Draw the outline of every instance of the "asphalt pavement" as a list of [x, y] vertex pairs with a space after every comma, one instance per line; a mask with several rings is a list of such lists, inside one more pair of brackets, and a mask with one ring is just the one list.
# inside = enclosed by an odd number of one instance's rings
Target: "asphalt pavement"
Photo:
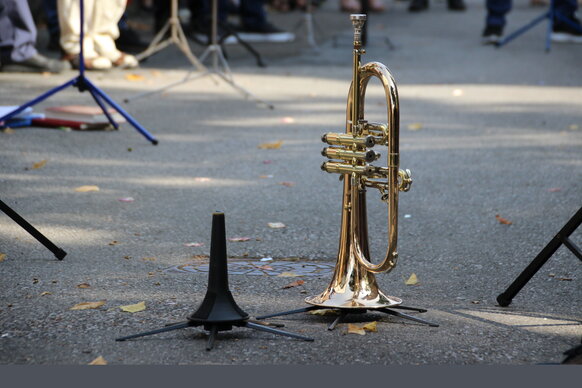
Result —
[[[336, 258], [341, 206], [341, 181], [320, 170], [323, 132], [343, 131], [351, 70], [351, 24], [335, 3], [326, 2], [314, 15], [317, 49], [307, 43], [302, 13], [272, 13], [272, 20], [297, 34], [295, 43], [253, 43], [267, 66], [258, 67], [254, 57], [241, 45], [224, 46], [233, 83], [275, 107], [269, 110], [216, 76], [212, 61], [205, 61], [212, 74], [193, 79], [199, 73], [173, 45], [133, 69], [86, 73], [88, 77], [160, 142], [155, 147], [127, 122], [117, 131], [74, 131], [40, 128], [20, 128], [0, 131], [0, 198], [68, 253], [62, 262], [9, 218], [0, 213], [0, 365], [86, 365], [95, 361], [115, 365], [498, 365], [560, 364], [566, 351], [581, 343], [581, 262], [562, 246], [505, 308], [495, 300], [582, 205], [582, 45], [555, 44], [545, 53], [545, 22], [500, 49], [480, 44], [485, 13], [482, 2], [471, 0], [467, 12], [450, 12], [443, 1], [433, 1], [428, 12], [410, 14], [406, 2], [390, 2], [388, 12], [370, 15], [365, 60], [386, 63], [397, 82], [400, 99], [400, 166], [412, 170], [413, 189], [400, 195], [398, 240], [399, 262], [391, 273], [376, 275], [382, 290], [428, 312], [410, 314], [438, 324], [437, 328], [379, 313], [350, 315], [332, 331], [326, 329], [335, 317], [302, 313], [268, 320], [314, 340], [309, 342], [241, 328], [219, 333], [212, 352], [206, 350], [208, 331], [192, 327], [118, 343], [114, 339], [183, 321], [198, 308], [206, 292], [212, 212], [225, 212], [230, 288], [238, 305], [253, 317], [307, 306], [304, 298], [322, 292], [329, 282]], [[0, 74], [0, 105], [19, 105], [76, 76], [72, 70], [60, 75]], [[370, 243], [374, 257], [381, 257], [386, 247], [386, 209], [375, 192], [368, 197]], [[56, 104], [95, 104], [89, 95], [69, 87], [35, 106], [36, 113]], [[371, 121], [386, 121], [383, 91], [373, 80], [366, 99], [366, 116]], [[545, 10], [521, 1], [509, 15], [508, 32], [526, 23]], [[376, 322], [376, 330], [353, 335], [348, 325]], [[180, 81], [175, 87], [141, 98], [135, 96]], [[143, 303], [141, 312], [126, 312], [121, 307]], [[582, 227], [570, 237], [582, 246]], [[100, 302], [84, 310], [71, 309], [85, 302]], [[206, 48], [190, 42], [197, 58]], [[93, 186], [92, 191], [78, 192], [80, 186]], [[41, 30], [39, 48], [47, 41]], [[407, 285], [413, 273], [418, 281]]]

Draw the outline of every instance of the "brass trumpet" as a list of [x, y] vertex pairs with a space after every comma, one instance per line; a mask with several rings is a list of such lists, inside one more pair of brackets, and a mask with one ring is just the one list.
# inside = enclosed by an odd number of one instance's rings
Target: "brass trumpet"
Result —
[[[377, 284], [374, 274], [391, 271], [397, 263], [398, 191], [408, 191], [412, 183], [410, 170], [399, 170], [399, 104], [397, 87], [393, 77], [385, 65], [378, 62], [371, 62], [361, 66], [361, 56], [365, 53], [361, 41], [361, 33], [367, 16], [362, 14], [352, 14], [351, 19], [354, 28], [353, 67], [353, 77], [347, 102], [346, 133], [325, 133], [321, 140], [331, 146], [323, 149], [322, 154], [332, 160], [323, 163], [321, 167], [325, 172], [342, 174], [343, 182], [343, 195], [340, 239], [337, 262], [331, 283], [322, 294], [306, 298], [307, 303], [328, 308], [383, 308], [398, 305], [402, 302], [399, 298], [388, 296], [381, 292]], [[382, 200], [388, 205], [388, 247], [384, 259], [376, 265], [371, 262], [368, 241], [366, 202], [366, 188], [375, 188], [380, 191]], [[371, 123], [364, 119], [364, 105], [366, 90], [372, 76], [379, 79], [384, 89], [387, 106], [387, 124]], [[379, 167], [369, 164], [380, 158], [380, 154], [370, 148], [379, 146], [387, 146], [387, 167]]]
[[[323, 149], [322, 154], [331, 160], [322, 164], [321, 169], [329, 173], [339, 173], [343, 181], [343, 197], [339, 249], [334, 273], [330, 284], [323, 293], [304, 299], [310, 306], [299, 309], [257, 317], [261, 319], [321, 309], [334, 309], [339, 311], [339, 315], [327, 329], [332, 330], [347, 313], [360, 313], [372, 310], [433, 326], [438, 325], [392, 309], [401, 309], [426, 313], [425, 309], [402, 306], [402, 299], [385, 295], [379, 288], [374, 274], [392, 270], [397, 262], [398, 195], [400, 191], [408, 191], [412, 183], [410, 171], [399, 169], [399, 104], [396, 83], [386, 66], [378, 62], [371, 62], [361, 66], [361, 56], [365, 51], [362, 46], [361, 37], [366, 15], [362, 14], [351, 14], [351, 20], [354, 28], [353, 75], [347, 103], [346, 133], [325, 133], [321, 139], [330, 146]], [[385, 258], [378, 264], [371, 263], [368, 236], [366, 201], [366, 188], [375, 188], [380, 191], [382, 200], [388, 204], [388, 247]], [[364, 119], [364, 102], [367, 85], [372, 77], [377, 77], [383, 85], [387, 104], [387, 124], [371, 123]], [[387, 146], [387, 167], [380, 167], [369, 164], [380, 158], [380, 154], [370, 149], [377, 146]]]

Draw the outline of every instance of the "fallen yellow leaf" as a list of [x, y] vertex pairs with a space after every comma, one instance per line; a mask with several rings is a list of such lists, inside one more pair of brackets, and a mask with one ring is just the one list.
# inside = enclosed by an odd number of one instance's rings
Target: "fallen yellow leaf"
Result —
[[47, 291], [46, 291], [44, 292], [43, 292], [40, 294], [41, 296], [52, 295], [52, 293]]
[[78, 288], [85, 289], [90, 288], [90, 285], [87, 283], [80, 283], [82, 284], [78, 284], [77, 287]]
[[143, 311], [146, 309], [145, 302], [146, 301], [143, 301], [135, 304], [122, 306], [119, 306], [122, 311], [133, 313], [141, 311]]
[[85, 302], [79, 303], [74, 306], [69, 309], [71, 310], [81, 310], [92, 309], [96, 309], [102, 306], [107, 302], [105, 301], [99, 301], [95, 302]]
[[[304, 280], [297, 280], [282, 287], [282, 289], [286, 289], [302, 285], [304, 284]], [[270, 269], [272, 269], [271, 267]]]
[[11, 128], [8, 127], [4, 129], [3, 132], [7, 134], [13, 134], [15, 131]]
[[336, 310], [332, 309], [318, 309], [316, 310], [310, 311], [309, 314], [315, 315], [319, 315], [323, 316], [328, 315], [337, 315], [340, 313]]
[[363, 325], [362, 328], [363, 329], [366, 331], [375, 332], [377, 332], [377, 322], [375, 321], [371, 322], [370, 322]]
[[89, 363], [88, 365], [106, 365], [109, 363], [101, 356], [99, 356]]
[[47, 162], [47, 160], [43, 160], [39, 162], [33, 164], [32, 169], [39, 169], [45, 166]]
[[144, 76], [137, 74], [131, 73], [125, 75], [126, 80], [134, 82], [138, 81], [142, 81], [146, 78]]
[[420, 123], [411, 123], [413, 124], [409, 124], [407, 128], [410, 130], [414, 131], [419, 130], [423, 128], [423, 125]]
[[279, 149], [283, 143], [283, 141], [278, 141], [274, 143], [263, 143], [258, 146], [259, 149]]
[[276, 276], [280, 277], [295, 277], [302, 276], [292, 272], [283, 272], [280, 274]]
[[7, 255], [2, 253], [0, 253], [0, 262], [2, 262], [6, 259]]
[[580, 127], [576, 124], [573, 124], [569, 126], [569, 129], [572, 130], [578, 130], [579, 128]]
[[409, 278], [405, 282], [406, 285], [415, 285], [419, 283], [417, 276], [415, 273], [412, 273]]
[[75, 189], [76, 192], [84, 192], [99, 191], [99, 187], [94, 185], [83, 185], [85, 186], [80, 186], [76, 188]]
[[143, 258], [142, 259], [142, 260], [147, 261], [154, 261], [157, 259], [154, 257], [145, 257]]
[[348, 333], [351, 334], [365, 335], [365, 330], [361, 327], [357, 325], [353, 324], [348, 324]]

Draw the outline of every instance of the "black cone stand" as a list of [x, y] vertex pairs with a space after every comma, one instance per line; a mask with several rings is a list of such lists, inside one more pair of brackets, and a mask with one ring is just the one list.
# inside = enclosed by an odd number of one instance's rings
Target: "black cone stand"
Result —
[[200, 307], [184, 322], [171, 325], [160, 329], [119, 338], [115, 341], [120, 341], [174, 330], [189, 327], [203, 326], [205, 330], [210, 332], [206, 350], [212, 350], [217, 332], [231, 330], [233, 326], [244, 327], [252, 329], [309, 341], [314, 341], [311, 338], [269, 327], [268, 324], [250, 320], [250, 316], [237, 305], [229, 289], [228, 280], [225, 225], [223, 213], [213, 213], [211, 242], [210, 263], [207, 293]]

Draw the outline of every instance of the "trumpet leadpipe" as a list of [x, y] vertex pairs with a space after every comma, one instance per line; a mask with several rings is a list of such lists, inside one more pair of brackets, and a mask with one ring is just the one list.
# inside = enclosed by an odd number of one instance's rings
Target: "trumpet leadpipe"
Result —
[[375, 145], [375, 140], [373, 136], [369, 135], [367, 136], [355, 137], [349, 134], [341, 133], [334, 133], [330, 132], [326, 133], [322, 136], [322, 141], [328, 144], [332, 145], [351, 146], [355, 146], [371, 148]]
[[351, 161], [356, 160], [366, 162], [372, 162], [376, 160], [380, 157], [380, 154], [372, 150], [362, 151], [353, 151], [346, 149], [329, 147], [322, 150], [322, 155], [327, 157], [331, 159], [339, 159], [347, 161]]

